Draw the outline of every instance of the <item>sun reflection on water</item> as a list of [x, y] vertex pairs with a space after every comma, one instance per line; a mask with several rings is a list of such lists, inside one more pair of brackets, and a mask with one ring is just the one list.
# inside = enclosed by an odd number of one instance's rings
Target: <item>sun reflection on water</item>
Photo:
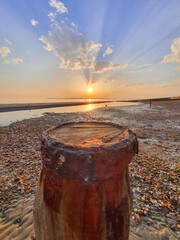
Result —
[[92, 110], [92, 106], [93, 105], [89, 104], [89, 110]]

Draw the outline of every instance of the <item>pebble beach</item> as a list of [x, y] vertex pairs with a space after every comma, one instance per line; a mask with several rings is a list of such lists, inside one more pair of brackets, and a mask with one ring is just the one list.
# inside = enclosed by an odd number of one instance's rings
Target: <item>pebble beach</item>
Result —
[[66, 113], [46, 113], [41, 117], [15, 122], [8, 126], [0, 127], [0, 240], [14, 240], [35, 239], [32, 213], [34, 197], [41, 168], [41, 138], [42, 132], [53, 126], [68, 122], [81, 121], [97, 121], [110, 122], [125, 126], [135, 132], [138, 138], [139, 146], [139, 154], [135, 156], [129, 166], [131, 185], [133, 196], [133, 202], [131, 222], [130, 240], [136, 240], [140, 239], [149, 240], [173, 240], [180, 239], [180, 215], [178, 215], [179, 210], [180, 182], [180, 99], [176, 101], [171, 101], [153, 102], [151, 107], [147, 104], [142, 104], [135, 106], [113, 107], [106, 107], [93, 110], [88, 112]]

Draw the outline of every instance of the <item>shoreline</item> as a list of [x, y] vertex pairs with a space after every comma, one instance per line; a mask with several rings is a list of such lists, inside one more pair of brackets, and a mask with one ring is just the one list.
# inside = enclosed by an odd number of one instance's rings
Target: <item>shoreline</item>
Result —
[[49, 108], [64, 107], [76, 106], [92, 104], [108, 103], [113, 101], [93, 101], [91, 102], [73, 102], [51, 103], [41, 103], [17, 104], [0, 104], [0, 112], [4, 112], [19, 111], [28, 110], [45, 109]]

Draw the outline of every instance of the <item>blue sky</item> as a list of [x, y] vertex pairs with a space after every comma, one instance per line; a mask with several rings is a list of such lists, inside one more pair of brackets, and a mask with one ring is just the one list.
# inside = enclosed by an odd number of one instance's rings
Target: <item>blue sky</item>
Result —
[[87, 97], [87, 87], [92, 85], [93, 89], [92, 97], [108, 97], [137, 98], [174, 96], [180, 95], [180, 0], [174, 0], [104, 0], [69, 0], [65, 1], [51, 0], [0, 0], [0, 100], [13, 99], [60, 97]]

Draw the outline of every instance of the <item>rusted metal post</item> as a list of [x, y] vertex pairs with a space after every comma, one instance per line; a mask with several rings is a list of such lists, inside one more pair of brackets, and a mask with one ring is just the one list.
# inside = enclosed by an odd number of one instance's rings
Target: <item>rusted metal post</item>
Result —
[[36, 240], [127, 240], [129, 235], [131, 200], [128, 166], [132, 158], [138, 151], [138, 142], [135, 134], [131, 131], [114, 124], [107, 123], [91, 122], [86, 123], [72, 123], [64, 124], [43, 133], [42, 148], [42, 170], [40, 176], [34, 204], [34, 221], [36, 236]]

